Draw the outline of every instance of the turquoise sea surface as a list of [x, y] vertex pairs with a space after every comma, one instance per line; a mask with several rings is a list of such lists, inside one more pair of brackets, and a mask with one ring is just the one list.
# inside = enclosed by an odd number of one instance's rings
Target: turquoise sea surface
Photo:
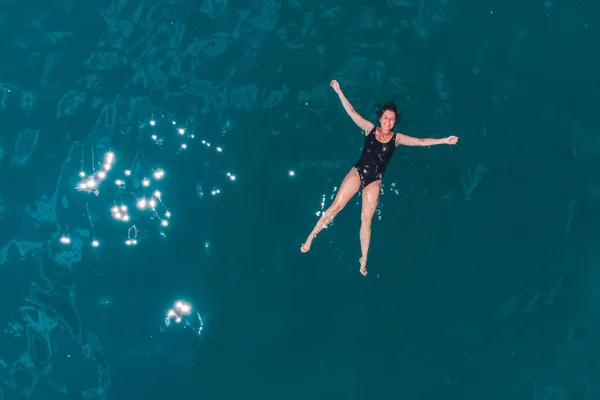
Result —
[[[317, 400], [600, 400], [600, 173], [598, 6], [594, 1], [385, 0], [381, 1], [218, 0], [8, 1], [0, 7], [0, 400], [38, 399]], [[302, 255], [299, 248], [359, 156], [364, 139], [329, 84], [335, 78], [359, 114], [376, 123], [376, 105], [394, 100], [403, 117], [395, 129], [418, 138], [460, 137], [457, 146], [398, 147], [386, 173], [374, 222], [366, 278], [359, 273], [360, 193]]]

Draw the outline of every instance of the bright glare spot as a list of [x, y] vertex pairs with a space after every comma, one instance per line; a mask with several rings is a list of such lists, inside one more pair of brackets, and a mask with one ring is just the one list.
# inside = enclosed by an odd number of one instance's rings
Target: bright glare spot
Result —
[[129, 170], [125, 170], [124, 173], [126, 176], [130, 176], [131, 175], [131, 171]]
[[190, 313], [191, 311], [191, 306], [189, 303], [181, 301], [177, 301], [175, 304], [175, 309], [182, 315], [186, 315]]
[[168, 210], [165, 214], [166, 219], [167, 218], [170, 218], [171, 216], [171, 214]]
[[163, 172], [165, 171], [159, 168], [153, 171], [153, 177], [155, 180], [159, 180], [163, 178], [165, 173]]
[[106, 163], [103, 165], [103, 169], [106, 171], [110, 170], [111, 169], [111, 165], [110, 163]]
[[153, 209], [155, 208], [157, 203], [156, 202], [154, 199], [150, 199], [148, 202], [148, 206]]
[[161, 223], [162, 226], [164, 227], [168, 226], [168, 221], [166, 220], [162, 220]]
[[144, 178], [142, 181], [142, 185], [145, 187], [148, 187], [150, 184], [150, 180], [148, 178]]
[[155, 120], [150, 120], [150, 126], [155, 126], [156, 122]]
[[85, 173], [82, 171], [80, 171], [79, 174], [80, 177], [83, 178], [85, 177]]
[[222, 152], [222, 148], [220, 147], [218, 147], [216, 148], [217, 152]]
[[289, 176], [295, 176], [295, 172], [294, 171], [290, 171], [288, 172]]
[[114, 214], [119, 212], [119, 209], [116, 205], [111, 208], [111, 212]]
[[120, 186], [122, 186], [126, 183], [122, 180], [118, 179], [116, 180], [115, 181], [115, 185]]
[[64, 235], [60, 238], [60, 242], [63, 244], [67, 245], [71, 243], [71, 240], [69, 236]]
[[115, 156], [113, 152], [108, 152], [106, 153], [105, 154], [105, 163], [112, 164], [115, 158]]
[[127, 222], [130, 220], [130, 216], [126, 214], [124, 216], [123, 214], [122, 221]]
[[162, 198], [161, 197], [161, 192], [157, 190], [156, 189], [153, 193], [153, 196], [158, 199]]
[[187, 147], [187, 143], [186, 145], [185, 143], [181, 145], [181, 149], [186, 149]]
[[99, 245], [99, 241], [95, 239], [91, 242], [92, 247], [98, 247]]
[[157, 135], [154, 134], [150, 137], [154, 140], [157, 140]]
[[142, 198], [137, 201], [137, 208], [141, 210], [144, 210], [146, 208], [147, 204], [146, 199], [144, 198]]
[[120, 208], [121, 211], [127, 211], [127, 206], [125, 205], [121, 205]]
[[180, 135], [184, 135], [185, 134], [185, 130], [184, 128], [180, 128], [179, 127], [178, 132]]
[[236, 176], [228, 172], [227, 175], [230, 179], [230, 180], [234, 181], [236, 180]]
[[86, 187], [92, 189], [90, 188], [94, 188], [98, 185], [97, 184], [93, 179], [89, 179], [86, 183]]

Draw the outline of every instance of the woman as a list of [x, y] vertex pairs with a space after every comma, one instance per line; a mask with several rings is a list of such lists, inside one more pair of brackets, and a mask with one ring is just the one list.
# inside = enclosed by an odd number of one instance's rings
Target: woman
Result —
[[377, 114], [381, 125], [378, 127], [358, 114], [343, 93], [337, 81], [333, 80], [330, 85], [337, 94], [345, 110], [350, 117], [364, 132], [366, 136], [361, 156], [358, 161], [345, 177], [331, 206], [323, 213], [301, 248], [301, 252], [308, 252], [316, 235], [331, 222], [334, 218], [346, 205], [358, 190], [362, 187], [362, 205], [360, 235], [361, 249], [362, 255], [360, 259], [360, 271], [365, 277], [367, 273], [366, 265], [371, 233], [371, 224], [378, 202], [381, 183], [387, 166], [397, 145], [413, 146], [429, 146], [443, 144], [455, 145], [459, 139], [455, 136], [450, 136], [442, 139], [416, 138], [392, 132], [398, 116], [398, 111], [395, 104], [389, 103], [380, 107]]

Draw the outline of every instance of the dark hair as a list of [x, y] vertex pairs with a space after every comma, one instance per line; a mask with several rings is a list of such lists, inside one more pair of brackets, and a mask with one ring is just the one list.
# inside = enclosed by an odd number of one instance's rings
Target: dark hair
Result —
[[385, 111], [391, 111], [395, 113], [397, 122], [399, 122], [402, 118], [401, 114], [398, 111], [396, 104], [392, 102], [389, 102], [382, 105], [376, 105], [377, 108], [378, 106], [377, 115], [378, 119], [380, 119]]

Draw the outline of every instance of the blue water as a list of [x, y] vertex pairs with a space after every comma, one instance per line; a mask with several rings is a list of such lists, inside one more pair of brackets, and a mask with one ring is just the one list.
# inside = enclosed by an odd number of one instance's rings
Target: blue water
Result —
[[[598, 8], [594, 2], [528, 2], [389, 0], [377, 3], [276, 1], [234, 2], [222, 0], [148, 2], [123, 0], [118, 2], [8, 2], [0, 13], [0, 274], [0, 399], [326, 399], [480, 399], [590, 400], [599, 398], [600, 318], [598, 238], [600, 217], [597, 54]], [[363, 138], [328, 84], [336, 78], [358, 113], [377, 123], [374, 105], [394, 100], [404, 117], [395, 129], [416, 138], [460, 136], [457, 146], [398, 147], [388, 168], [374, 222], [366, 278], [359, 273], [360, 194], [355, 197], [304, 255], [298, 250], [359, 155]]]

